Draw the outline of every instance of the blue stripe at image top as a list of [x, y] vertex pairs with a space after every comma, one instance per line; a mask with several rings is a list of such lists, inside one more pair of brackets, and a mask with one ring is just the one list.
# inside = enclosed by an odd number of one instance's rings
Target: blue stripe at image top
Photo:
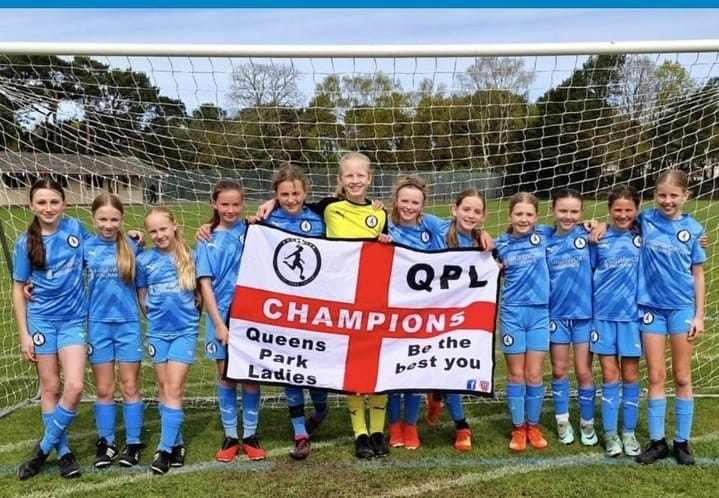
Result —
[[714, 8], [718, 6], [715, 0], [586, 0], [581, 1], [559, 0], [381, 0], [297, 0], [293, 1], [287, 0], [0, 0], [0, 8], [185, 8], [363, 8], [518, 8], [653, 8]]

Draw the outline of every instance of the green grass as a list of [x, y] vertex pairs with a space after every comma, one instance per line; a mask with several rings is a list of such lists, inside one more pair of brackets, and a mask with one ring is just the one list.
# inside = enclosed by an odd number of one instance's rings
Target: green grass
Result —
[[[714, 496], [719, 447], [715, 420], [719, 417], [719, 399], [698, 398], [693, 445], [700, 464], [691, 469], [664, 462], [647, 467], [634, 464], [629, 459], [607, 460], [600, 447], [559, 446], [552, 432], [551, 402], [546, 401], [542, 420], [551, 446], [547, 451], [512, 455], [505, 449], [510, 425], [503, 401], [483, 401], [466, 404], [467, 413], [475, 435], [473, 452], [461, 455], [450, 448], [454, 431], [445, 412], [441, 431], [431, 433], [421, 428], [422, 448], [414, 452], [394, 450], [388, 459], [363, 463], [354, 459], [349, 420], [338, 398], [333, 398], [333, 411], [315, 439], [310, 460], [295, 463], [289, 459], [291, 433], [283, 403], [270, 403], [262, 410], [259, 434], [271, 457], [266, 462], [249, 462], [242, 458], [230, 464], [214, 463], [214, 453], [222, 438], [216, 406], [211, 401], [195, 403], [188, 408], [184, 429], [188, 450], [188, 466], [181, 471], [173, 470], [167, 476], [153, 477], [149, 474], [150, 449], [144, 453], [141, 468], [128, 470], [115, 467], [101, 473], [90, 468], [94, 455], [94, 423], [90, 403], [82, 403], [80, 414], [71, 431], [71, 444], [85, 471], [80, 480], [64, 481], [59, 477], [53, 457], [43, 473], [25, 484], [13, 477], [18, 463], [27, 455], [42, 432], [38, 406], [19, 408], [0, 420], [0, 496], [8, 496], [244, 496], [480, 496], [657, 496], [661, 495]], [[706, 226], [710, 241], [707, 265], [707, 331], [697, 344], [693, 374], [697, 393], [719, 394], [719, 340], [716, 327], [719, 302], [719, 270], [715, 266], [719, 205], [697, 202], [686, 206]], [[0, 295], [3, 327], [0, 331], [0, 395], [22, 403], [37, 390], [33, 368], [20, 360], [8, 286], [3, 286]], [[190, 372], [188, 395], [213, 399], [215, 366], [204, 359], [198, 346], [198, 361]], [[175, 207], [188, 240], [193, 241], [195, 228], [207, 219], [210, 211], [206, 205], [186, 204]], [[27, 226], [28, 216], [24, 209], [0, 210], [0, 218], [10, 241]], [[485, 227], [495, 236], [506, 227], [506, 202], [490, 202]], [[159, 433], [155, 404], [147, 408], [144, 440], [154, 449]], [[142, 389], [149, 398], [154, 394], [154, 375], [148, 363], [143, 368]], [[128, 208], [125, 227], [141, 227], [144, 208]], [[605, 203], [586, 203], [585, 217], [605, 218]], [[496, 378], [498, 389], [503, 389], [505, 372], [501, 354], [497, 352]], [[646, 441], [646, 409], [642, 406], [638, 436]], [[87, 209], [70, 209], [67, 213], [89, 221]], [[672, 400], [668, 412], [668, 436], [673, 431]], [[10, 281], [5, 263], [0, 264], [0, 278]], [[440, 215], [447, 215], [446, 205], [430, 209]], [[89, 377], [87, 395], [93, 393]], [[542, 213], [548, 213], [548, 206], [543, 204]]]
[[[454, 430], [445, 410], [439, 431], [431, 432], [421, 423], [422, 447], [414, 452], [395, 448], [385, 460], [359, 461], [354, 457], [348, 414], [342, 408], [334, 408], [314, 439], [311, 455], [307, 461], [295, 462], [289, 458], [291, 431], [286, 409], [262, 409], [258, 434], [270, 457], [263, 462], [250, 462], [243, 456], [228, 464], [215, 463], [214, 454], [222, 439], [217, 409], [208, 408], [188, 408], [183, 431], [188, 451], [186, 468], [171, 470], [166, 476], [152, 476], [149, 469], [152, 450], [145, 451], [138, 468], [123, 469], [115, 465], [101, 472], [92, 468], [95, 436], [90, 404], [83, 404], [70, 433], [70, 442], [82, 465], [83, 477], [70, 481], [62, 480], [53, 456], [41, 474], [26, 482], [17, 481], [14, 474], [18, 463], [28, 454], [40, 432], [38, 407], [27, 407], [15, 412], [0, 421], [0, 487], [2, 496], [70, 496], [77, 497], [124, 496], [131, 498], [142, 496], [264, 496], [277, 497], [336, 496], [444, 496], [449, 497], [504, 496], [569, 497], [592, 496], [714, 496], [718, 468], [719, 436], [715, 422], [719, 414], [719, 400], [703, 398], [697, 400], [693, 447], [699, 462], [694, 468], [681, 467], [669, 460], [650, 466], [640, 466], [628, 458], [606, 459], [600, 446], [585, 448], [577, 443], [561, 447], [552, 431], [553, 421], [550, 403], [546, 401], [542, 420], [550, 447], [542, 451], [528, 449], [524, 454], [512, 455], [506, 447], [510, 426], [504, 402], [483, 402], [470, 404], [465, 408], [474, 433], [474, 446], [471, 452], [459, 453], [451, 448]], [[159, 438], [156, 405], [147, 407], [143, 440], [153, 449]], [[638, 437], [647, 439], [643, 405]], [[668, 431], [673, 427], [672, 405], [669, 401]]]

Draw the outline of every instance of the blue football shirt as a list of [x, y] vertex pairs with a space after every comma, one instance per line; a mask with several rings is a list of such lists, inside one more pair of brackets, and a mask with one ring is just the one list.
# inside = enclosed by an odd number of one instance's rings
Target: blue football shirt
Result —
[[549, 301], [549, 273], [546, 256], [547, 234], [541, 227], [536, 227], [531, 233], [517, 237], [507, 233], [500, 235], [495, 242], [495, 252], [503, 266], [504, 281], [502, 295], [502, 306], [511, 306], [547, 305]]
[[443, 249], [446, 245], [443, 240], [443, 235], [446, 231], [447, 222], [431, 214], [422, 214], [418, 224], [414, 226], [406, 226], [399, 224], [395, 224], [390, 220], [388, 220], [388, 233], [392, 238], [394, 242], [416, 249], [427, 250]]
[[592, 319], [592, 273], [589, 250], [588, 233], [581, 225], [576, 225], [568, 233], [559, 235], [553, 228], [547, 244], [547, 263], [549, 268], [550, 284], [549, 315], [551, 319]]
[[637, 303], [638, 269], [641, 246], [641, 236], [631, 231], [621, 231], [610, 225], [607, 231], [598, 244], [593, 244], [589, 246], [592, 265], [594, 269], [593, 278], [593, 312], [595, 318], [611, 321], [633, 321], [638, 319], [639, 315]]
[[91, 235], [79, 221], [70, 217], [63, 217], [60, 221], [56, 232], [42, 237], [46, 255], [46, 264], [44, 269], [33, 268], [28, 253], [26, 231], [16, 240], [13, 257], [13, 280], [20, 282], [32, 282], [33, 286], [32, 291], [33, 299], [27, 303], [27, 313], [29, 317], [54, 320], [85, 318], [87, 314], [87, 303], [83, 277], [83, 248], [85, 241]]
[[196, 247], [197, 259], [197, 278], [210, 276], [218, 310], [222, 316], [226, 316], [231, 306], [240, 265], [240, 259], [244, 246], [244, 240], [246, 229], [245, 221], [240, 221], [228, 230], [214, 230], [211, 235], [211, 240], [207, 242], [199, 242]]
[[704, 233], [704, 227], [688, 214], [684, 214], [677, 220], [668, 219], [657, 209], [651, 209], [640, 212], [639, 219], [642, 236], [642, 250], [640, 254], [638, 300], [639, 304], [662, 309], [681, 309], [694, 308], [695, 302], [694, 279], [691, 272], [692, 265], [705, 263], [706, 259], [705, 251], [699, 244], [698, 240]]
[[136, 288], [141, 289], [147, 289], [144, 305], [147, 311], [147, 336], [171, 336], [178, 332], [185, 333], [191, 330], [198, 330], [199, 322], [199, 312], [195, 306], [195, 290], [180, 290], [174, 255], [164, 253], [154, 248], [139, 254], [137, 258], [137, 265]]
[[272, 211], [265, 221], [265, 223], [271, 226], [277, 227], [298, 235], [315, 236], [323, 236], [325, 233], [325, 224], [322, 216], [305, 206], [300, 214], [294, 215], [288, 213], [279, 207]]
[[[117, 240], [106, 240], [96, 235], [88, 239], [85, 244], [84, 251], [85, 265], [88, 271], [88, 318], [94, 321], [115, 322], [139, 321], [139, 314], [135, 282], [125, 283], [119, 276], [117, 266]], [[134, 240], [127, 238], [128, 244], [136, 255], [142, 251]]]

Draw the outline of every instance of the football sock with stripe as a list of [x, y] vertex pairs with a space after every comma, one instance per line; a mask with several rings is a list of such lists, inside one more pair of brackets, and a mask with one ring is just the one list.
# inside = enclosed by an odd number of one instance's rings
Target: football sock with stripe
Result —
[[552, 380], [551, 384], [554, 409], [555, 416], [561, 416], [569, 413], [569, 393], [570, 383], [568, 379], [561, 379], [557, 380]]
[[665, 422], [666, 400], [665, 396], [660, 398], [648, 398], [647, 405], [648, 416], [647, 414], [649, 434], [651, 440], [659, 440], [665, 438]]
[[144, 418], [144, 404], [142, 400], [131, 402], [125, 402], [122, 407], [124, 420], [126, 431], [126, 444], [139, 444], [141, 441], [141, 434]]
[[544, 385], [542, 384], [535, 385], [527, 384], [525, 397], [527, 421], [530, 425], [534, 425], [538, 424], [541, 413], [544, 391]]
[[365, 403], [363, 395], [346, 395], [346, 404], [350, 417], [355, 439], [363, 434], [368, 434], [365, 411]]
[[594, 420], [596, 391], [596, 386], [594, 384], [584, 387], [580, 386], [578, 390], [578, 401], [581, 419], [587, 421]]
[[229, 386], [217, 384], [217, 393], [221, 422], [225, 436], [238, 439], [238, 424], [237, 401], [237, 385]]
[[248, 392], [243, 389], [242, 394], [242, 409], [243, 431], [243, 439], [244, 439], [256, 434], [258, 425], [259, 415], [261, 396], [260, 392]]
[[676, 425], [676, 431], [674, 440], [678, 442], [684, 442], [690, 440], [694, 410], [694, 400], [681, 398], [676, 397], [674, 406]]
[[46, 427], [44, 436], [40, 442], [40, 447], [45, 454], [47, 454], [59, 443], [62, 436], [75, 418], [76, 412], [67, 409], [58, 403], [55, 408], [52, 418]]
[[507, 396], [507, 401], [513, 426], [519, 426], [525, 424], [525, 384], [508, 383], [506, 388]]
[[622, 402], [623, 424], [623, 432], [630, 433], [635, 431], [637, 425], [639, 414], [639, 410], [640, 388], [638, 383], [629, 383], [622, 386]]
[[370, 434], [379, 433], [383, 433], [385, 428], [386, 414], [386, 409], [388, 397], [386, 394], [372, 394], [368, 396], [369, 414], [369, 428]]
[[104, 438], [109, 445], [114, 445], [115, 439], [116, 405], [114, 401], [107, 403], [96, 401], [93, 406], [97, 430], [99, 437]]
[[601, 405], [601, 409], [603, 428], [604, 433], [608, 435], [612, 435], [617, 433], [618, 417], [620, 399], [619, 398], [619, 385], [616, 381], [612, 383], [604, 383], [602, 386]]

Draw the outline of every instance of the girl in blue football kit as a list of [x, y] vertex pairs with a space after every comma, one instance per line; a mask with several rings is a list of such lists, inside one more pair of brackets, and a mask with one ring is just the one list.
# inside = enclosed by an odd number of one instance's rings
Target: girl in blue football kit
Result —
[[[640, 203], [640, 196], [632, 186], [620, 185], [612, 190], [608, 197], [608, 205], [611, 224], [599, 243], [589, 245], [593, 274], [593, 319], [590, 348], [591, 352], [599, 355], [603, 379], [601, 401], [601, 408], [606, 456], [617, 457], [623, 453], [629, 456], [637, 456], [641, 449], [634, 432], [637, 424], [639, 401], [639, 361], [641, 354], [638, 307], [636, 303], [641, 237], [636, 221]], [[620, 405], [622, 409], [622, 429], [621, 440], [618, 434], [618, 420]]]
[[[24, 480], [38, 474], [53, 448], [57, 451], [61, 476], [68, 478], [80, 476], [80, 468], [68, 446], [67, 431], [75, 417], [83, 389], [86, 348], [85, 320], [87, 315], [87, 305], [82, 272], [83, 262], [83, 244], [90, 234], [76, 219], [64, 216], [65, 195], [61, 186], [53, 180], [43, 178], [36, 181], [30, 188], [30, 209], [35, 215], [27, 231], [16, 240], [14, 250], [12, 300], [18, 326], [21, 351], [24, 358], [36, 365], [39, 379], [41, 412], [45, 428], [43, 437], [35, 446], [30, 457], [21, 464], [17, 472], [18, 479]], [[24, 286], [32, 283], [32, 300], [26, 301]]]
[[[241, 217], [244, 196], [241, 184], [237, 180], [225, 179], [217, 183], [211, 195], [213, 216], [209, 226], [210, 241], [197, 243], [197, 272], [199, 285], [207, 312], [205, 350], [205, 357], [216, 361], [218, 375], [217, 394], [221, 421], [225, 435], [221, 448], [216, 453], [216, 460], [229, 463], [237, 456], [240, 446], [237, 425], [237, 383], [222, 378], [225, 369], [226, 351], [229, 335], [227, 324], [237, 279], [242, 251], [244, 246], [245, 224]], [[267, 456], [256, 436], [260, 405], [260, 387], [258, 383], [247, 382], [242, 385], [242, 407], [243, 427], [242, 450], [252, 460], [262, 460]]]
[[[304, 205], [308, 189], [308, 184], [305, 174], [300, 168], [289, 163], [283, 163], [273, 176], [272, 185], [278, 206], [265, 219], [264, 223], [304, 236], [323, 236], [325, 232], [325, 225], [322, 217]], [[315, 411], [305, 420], [304, 388], [286, 385], [285, 394], [294, 435], [294, 446], [290, 454], [291, 458], [298, 460], [308, 458], [310, 451], [310, 437], [323, 421], [328, 413], [327, 391], [320, 389], [308, 389]]]
[[570, 345], [573, 351], [574, 369], [578, 385], [578, 400], [580, 412], [580, 440], [582, 445], [589, 446], [597, 444], [598, 440], [594, 427], [594, 408], [596, 392], [592, 369], [592, 355], [589, 348], [592, 313], [592, 271], [589, 252], [588, 232], [580, 223], [583, 207], [582, 195], [574, 189], [564, 188], [553, 193], [551, 207], [555, 220], [547, 245], [547, 258], [550, 280], [549, 312], [550, 342], [550, 356], [552, 367], [552, 395], [559, 443], [570, 444], [574, 441], [574, 432], [569, 419], [569, 396], [570, 384], [569, 377]]
[[[388, 234], [394, 242], [418, 249], [431, 250], [443, 247], [441, 235], [446, 223], [438, 217], [422, 212], [428, 193], [426, 181], [415, 175], [400, 178], [393, 188], [391, 196], [392, 206], [388, 224]], [[421, 401], [421, 394], [412, 392], [391, 393], [388, 398], [389, 442], [390, 447], [404, 447], [411, 450], [419, 448], [420, 444], [417, 427]], [[404, 422], [402, 422], [402, 401], [404, 401]]]
[[199, 318], [195, 262], [193, 253], [183, 239], [181, 230], [172, 212], [166, 207], [153, 207], [145, 217], [145, 228], [154, 244], [153, 248], [137, 255], [136, 283], [138, 299], [142, 311], [147, 318], [147, 333], [148, 352], [155, 368], [159, 399], [161, 434], [159, 445], [151, 466], [153, 473], [164, 474], [173, 466], [178, 467], [184, 465], [185, 449], [181, 441], [181, 428], [184, 416], [182, 403], [187, 376], [193, 363], [198, 336]]
[[[96, 387], [96, 397], [94, 411], [98, 433], [96, 458], [94, 464], [95, 468], [106, 468], [117, 458], [121, 465], [128, 467], [138, 464], [140, 451], [143, 447], [140, 440], [144, 411], [144, 407], [138, 385], [138, 380], [143, 353], [141, 329], [135, 284], [136, 254], [141, 250], [135, 241], [122, 232], [124, 208], [118, 197], [108, 193], [102, 193], [94, 199], [91, 209], [92, 217], [97, 233], [84, 243], [84, 257], [88, 275], [88, 358], [93, 371]], [[126, 445], [119, 457], [115, 444], [115, 365], [117, 361], [119, 385], [123, 400], [122, 411], [126, 429]]]
[[639, 269], [638, 302], [642, 319], [641, 327], [643, 348], [648, 369], [649, 384], [647, 405], [650, 442], [636, 459], [640, 463], [649, 464], [669, 456], [669, 450], [665, 437], [666, 398], [665, 393], [666, 366], [665, 349], [668, 335], [672, 354], [672, 375], [676, 392], [674, 409], [676, 424], [672, 454], [680, 465], [693, 465], [695, 461], [688, 444], [690, 438], [694, 411], [691, 371], [691, 363], [694, 340], [704, 331], [705, 281], [703, 265], [707, 258], [699, 240], [704, 232], [703, 226], [681, 210], [689, 195], [687, 174], [678, 170], [668, 170], [657, 178], [654, 197], [657, 208], [642, 211], [639, 216], [642, 238]]
[[[478, 228], [483, 223], [486, 216], [484, 195], [476, 189], [470, 188], [460, 192], [451, 208], [451, 219], [443, 226], [443, 236], [440, 241], [440, 248], [476, 248], [483, 251], [487, 246], [484, 240], [486, 234]], [[445, 395], [447, 408], [454, 422], [456, 431], [454, 444], [454, 448], [460, 451], [470, 451], [472, 446], [472, 432], [465, 418], [461, 395], [456, 393], [450, 393]], [[430, 418], [431, 405], [428, 404], [428, 421]]]
[[546, 255], [549, 230], [536, 226], [538, 214], [538, 200], [532, 193], [519, 192], [509, 199], [509, 230], [497, 238], [495, 250], [502, 269], [504, 279], [500, 309], [500, 334], [501, 346], [507, 365], [507, 400], [513, 426], [509, 447], [510, 451], [519, 452], [525, 451], [528, 440], [535, 449], [547, 448], [548, 444], [538, 425], [541, 412], [544, 393], [543, 376], [544, 360], [549, 347], [549, 272]]

